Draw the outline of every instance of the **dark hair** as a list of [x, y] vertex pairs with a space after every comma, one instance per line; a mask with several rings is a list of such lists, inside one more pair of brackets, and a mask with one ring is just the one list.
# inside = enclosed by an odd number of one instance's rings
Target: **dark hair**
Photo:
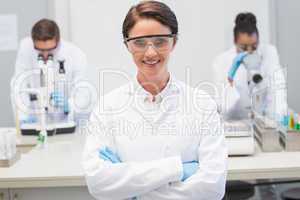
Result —
[[259, 33], [256, 25], [257, 23], [257, 22], [256, 18], [254, 14], [249, 12], [244, 12], [246, 13], [239, 13], [236, 17], [235, 21], [234, 34], [234, 40], [236, 41], [238, 37], [239, 33], [246, 33], [250, 35], [254, 33], [256, 33], [258, 37], [259, 35]]
[[60, 39], [60, 33], [58, 25], [53, 21], [48, 19], [42, 19], [40, 20], [34, 24], [34, 25], [31, 32], [31, 36], [34, 42], [35, 41], [44, 41], [49, 40], [56, 39], [57, 43]]
[[129, 32], [140, 18], [153, 19], [170, 28], [172, 34], [177, 34], [178, 32], [178, 24], [177, 19], [173, 11], [165, 4], [161, 2], [155, 1], [143, 1], [138, 4], [130, 8], [130, 9], [127, 14], [123, 23], [123, 28], [122, 32], [123, 34], [123, 38], [128, 38], [128, 36]]

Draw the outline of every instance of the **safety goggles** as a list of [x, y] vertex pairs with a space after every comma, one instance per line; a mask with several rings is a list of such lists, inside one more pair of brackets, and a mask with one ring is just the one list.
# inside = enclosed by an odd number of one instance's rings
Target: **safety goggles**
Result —
[[245, 51], [255, 51], [257, 49], [258, 45], [259, 44], [248, 45], [244, 45], [236, 44], [237, 49], [242, 52]]
[[34, 49], [41, 53], [48, 53], [53, 52], [58, 49], [59, 45], [59, 43], [56, 43], [56, 45], [54, 47], [45, 49], [39, 48], [35, 46], [34, 45]]
[[176, 39], [176, 34], [166, 34], [162, 35], [152, 35], [142, 36], [130, 38], [126, 38], [124, 41], [128, 48], [131, 53], [145, 53], [149, 46], [151, 46], [158, 52], [164, 52], [169, 50], [172, 48], [174, 41], [175, 37]]

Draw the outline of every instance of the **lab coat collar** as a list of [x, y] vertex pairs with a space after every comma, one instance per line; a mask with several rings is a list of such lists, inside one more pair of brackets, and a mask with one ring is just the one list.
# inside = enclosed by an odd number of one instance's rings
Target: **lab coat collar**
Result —
[[179, 88], [177, 84], [176, 85], [176, 81], [170, 72], [170, 76], [167, 84], [165, 88], [158, 94], [155, 97], [150, 93], [143, 88], [138, 81], [136, 76], [134, 80], [134, 93], [145, 102], [151, 102], [153, 98], [156, 98], [155, 99], [154, 103], [160, 104], [166, 97], [170, 95], [179, 94]]
[[[170, 74], [169, 80], [166, 86], [160, 93], [155, 96], [155, 102], [152, 101], [153, 97], [150, 93], [143, 88], [138, 81], [136, 77], [133, 83], [133, 87], [130, 88], [133, 89], [133, 92], [129, 92], [129, 95], [132, 95], [139, 103], [136, 104], [140, 106], [132, 106], [132, 109], [138, 113], [144, 120], [154, 127], [162, 122], [168, 115], [172, 111], [177, 108], [179, 101], [180, 89], [179, 82]], [[147, 113], [143, 111], [148, 110]], [[163, 105], [163, 107], [160, 106]]]

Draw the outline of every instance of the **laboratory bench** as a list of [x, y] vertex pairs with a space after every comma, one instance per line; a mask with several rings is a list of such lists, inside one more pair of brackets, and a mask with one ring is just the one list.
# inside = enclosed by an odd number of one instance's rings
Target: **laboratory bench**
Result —
[[[84, 135], [79, 133], [74, 134], [58, 135], [48, 137], [48, 147], [42, 150], [35, 147], [37, 141], [35, 136], [18, 136], [17, 145], [22, 154], [19, 160], [12, 166], [8, 168], [0, 168], [0, 200], [18, 200], [53, 199], [57, 195], [57, 199], [93, 199], [89, 194], [87, 189], [83, 171], [81, 164], [82, 151], [84, 147]], [[244, 180], [273, 179], [300, 178], [300, 152], [268, 152], [270, 153], [261, 152], [260, 148], [256, 146], [254, 155], [250, 156], [237, 156], [229, 157], [228, 162], [228, 180]]]
[[48, 138], [48, 147], [44, 149], [36, 149], [37, 137], [35, 136], [22, 136], [18, 135], [17, 144], [17, 148], [21, 153], [21, 157], [15, 164], [8, 168], [0, 168], [0, 200], [52, 200], [57, 199], [84, 200], [93, 200], [87, 189], [81, 165], [81, 155], [84, 144], [83, 138], [79, 134], [75, 133], [76, 134], [70, 134], [50, 136]]

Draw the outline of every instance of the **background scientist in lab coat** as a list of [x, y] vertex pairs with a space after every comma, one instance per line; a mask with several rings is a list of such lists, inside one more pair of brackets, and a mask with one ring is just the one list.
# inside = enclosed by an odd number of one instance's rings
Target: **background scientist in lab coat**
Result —
[[[74, 84], [82, 80], [85, 80], [85, 76], [87, 64], [86, 56], [79, 48], [69, 42], [63, 40], [60, 36], [60, 31], [58, 26], [54, 21], [47, 19], [42, 19], [37, 22], [34, 25], [31, 32], [31, 37], [24, 38], [20, 43], [15, 66], [15, 72], [11, 82], [12, 91], [17, 87], [17, 80], [22, 78], [20, 77], [28, 72], [38, 69], [38, 58], [40, 54], [45, 62], [48, 59], [49, 55], [53, 56], [54, 66], [58, 68], [59, 62], [64, 62], [65, 75], [68, 91], [64, 93], [56, 93], [55, 99], [59, 104], [62, 99], [67, 98], [68, 102], [72, 93], [71, 88], [75, 88]], [[31, 115], [24, 109], [20, 109], [22, 105], [29, 106], [32, 99], [29, 94], [14, 94], [12, 96], [14, 111], [16, 106], [18, 106], [18, 117], [21, 122], [32, 123], [38, 119]], [[27, 88], [35, 88], [39, 86], [40, 80], [38, 75], [32, 75], [20, 86]], [[73, 104], [82, 105], [84, 104], [84, 94], [78, 95], [78, 92], [74, 95]], [[76, 120], [80, 120], [78, 118], [88, 115], [88, 113], [81, 113], [72, 111]], [[15, 105], [17, 98], [21, 98], [21, 105], [16, 105]], [[73, 105], [68, 104], [67, 110], [74, 109]], [[70, 95], [66, 97], [62, 95]]]
[[171, 75], [168, 69], [168, 60], [177, 43], [178, 27], [176, 16], [165, 3], [153, 1], [143, 1], [130, 9], [123, 23], [123, 32], [124, 42], [132, 56], [137, 68], [137, 74], [132, 82], [117, 89], [104, 96], [99, 105], [92, 113], [87, 129], [87, 138], [83, 158], [83, 165], [89, 191], [96, 199], [103, 200], [137, 199], [174, 200], [218, 200], [223, 198], [225, 187], [227, 163], [227, 152], [222, 131], [220, 129], [220, 120], [214, 101], [205, 92], [191, 88]]
[[[275, 99], [276, 90], [278, 87], [279, 80], [285, 80], [283, 71], [280, 65], [277, 51], [275, 47], [269, 44], [259, 44], [259, 32], [256, 25], [257, 23], [255, 15], [251, 13], [239, 13], [235, 19], [234, 36], [234, 46], [214, 59], [213, 66], [215, 83], [222, 87], [219, 100], [220, 111], [225, 119], [245, 119], [249, 117], [251, 106], [251, 99], [253, 94], [251, 94], [251, 81], [249, 78], [249, 72], [252, 70], [244, 63], [248, 62], [255, 65], [263, 79], [260, 84], [265, 91], [263, 111], [260, 111], [269, 116], [274, 117], [276, 113], [280, 112], [280, 105], [281, 104], [279, 99]], [[254, 54], [258, 59], [253, 61], [249, 59]], [[234, 67], [236, 71], [233, 78], [231, 72]]]

